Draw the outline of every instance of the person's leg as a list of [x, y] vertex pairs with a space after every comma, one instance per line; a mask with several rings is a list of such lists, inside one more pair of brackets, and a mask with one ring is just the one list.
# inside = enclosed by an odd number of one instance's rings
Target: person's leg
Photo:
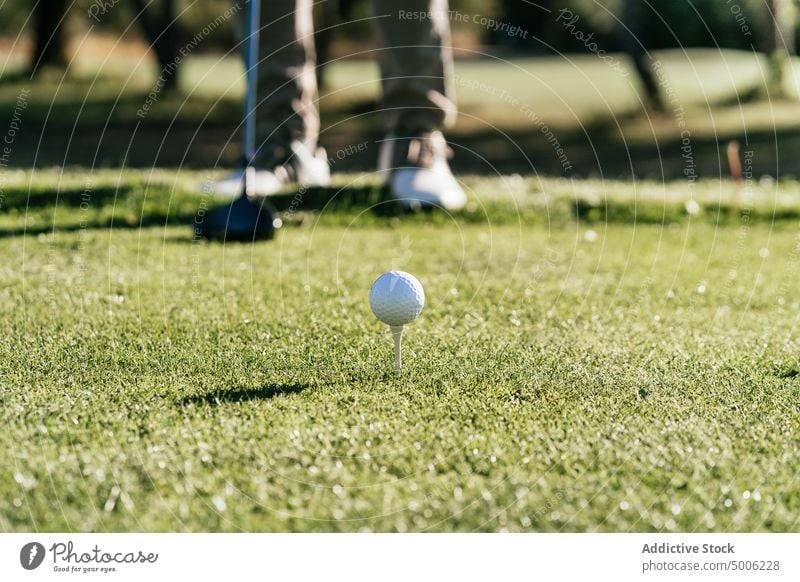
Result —
[[456, 111], [452, 87], [452, 53], [450, 38], [447, 0], [405, 0], [399, 3], [388, 0], [372, 0], [373, 12], [381, 45], [378, 54], [382, 77], [382, 105], [386, 112], [389, 132], [399, 135], [418, 135], [447, 127], [454, 122]]
[[261, 18], [260, 51], [258, 69], [256, 124], [257, 141], [262, 150], [262, 158], [273, 155], [272, 148], [287, 148], [294, 139], [304, 144], [311, 152], [316, 148], [319, 130], [319, 119], [316, 102], [317, 96], [312, 11], [312, 0], [261, 0]]
[[[289, 182], [296, 181], [305, 186], [323, 186], [329, 184], [330, 174], [325, 152], [317, 147], [319, 128], [312, 14], [312, 0], [253, 0], [261, 3], [255, 115], [256, 131], [256, 152], [255, 165], [258, 170], [251, 184], [253, 193], [264, 196], [276, 193]], [[225, 196], [235, 196], [241, 193], [245, 170], [239, 169], [221, 180], [207, 182], [204, 190]], [[246, 7], [240, 11], [243, 20]]]
[[388, 0], [372, 0], [373, 13], [382, 45], [378, 51], [382, 77], [382, 106], [386, 115], [388, 131], [379, 155], [379, 169], [396, 199], [411, 206], [432, 205], [454, 210], [463, 207], [467, 201], [464, 193], [452, 174], [447, 159], [449, 150], [440, 130], [453, 124], [457, 113], [452, 90], [452, 50], [450, 45], [448, 0], [403, 0], [401, 8]]

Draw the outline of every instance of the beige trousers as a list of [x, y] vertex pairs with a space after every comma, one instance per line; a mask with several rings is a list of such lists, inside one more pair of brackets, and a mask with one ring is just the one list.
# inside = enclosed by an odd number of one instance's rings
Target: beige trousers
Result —
[[[379, 40], [377, 52], [382, 78], [382, 109], [386, 116], [388, 131], [401, 135], [413, 136], [450, 125], [454, 120], [456, 112], [452, 88], [452, 56], [450, 44], [447, 0], [371, 0], [373, 17]], [[257, 138], [262, 151], [285, 146], [293, 139], [301, 140], [312, 148], [316, 147], [320, 126], [317, 101], [312, 13], [312, 0], [262, 0], [256, 122]]]

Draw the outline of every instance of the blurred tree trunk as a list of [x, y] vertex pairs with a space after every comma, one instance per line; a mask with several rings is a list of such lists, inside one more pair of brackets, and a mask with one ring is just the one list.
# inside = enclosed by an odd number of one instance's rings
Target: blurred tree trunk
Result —
[[41, 67], [51, 66], [65, 68], [68, 62], [66, 47], [65, 23], [68, 10], [67, 0], [39, 0], [35, 6], [36, 13], [35, 18], [35, 49], [31, 69], [32, 75], [36, 74]]
[[639, 0], [623, 0], [622, 4], [623, 42], [624, 49], [631, 60], [645, 93], [647, 106], [657, 111], [664, 111], [665, 107], [657, 83], [650, 66], [650, 60], [642, 43], [642, 37], [640, 31]]
[[139, 19], [146, 37], [154, 52], [160, 68], [160, 75], [164, 81], [163, 89], [168, 90], [176, 88], [178, 84], [179, 74], [178, 45], [178, 27], [175, 21], [175, 0], [162, 0], [148, 4], [145, 0], [133, 0], [134, 9], [139, 15]]

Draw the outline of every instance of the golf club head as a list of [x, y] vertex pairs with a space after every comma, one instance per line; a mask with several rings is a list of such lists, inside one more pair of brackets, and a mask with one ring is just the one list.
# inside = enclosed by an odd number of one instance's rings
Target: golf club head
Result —
[[269, 240], [273, 238], [276, 230], [282, 225], [281, 221], [272, 205], [264, 198], [259, 199], [251, 198], [244, 194], [229, 204], [215, 208], [204, 214], [198, 213], [195, 217], [193, 226], [195, 235], [211, 240], [218, 240], [228, 242], [251, 242], [261, 240]]

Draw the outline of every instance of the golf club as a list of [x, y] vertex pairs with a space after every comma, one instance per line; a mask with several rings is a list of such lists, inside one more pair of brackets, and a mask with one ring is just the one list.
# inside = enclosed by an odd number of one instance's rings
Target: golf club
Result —
[[257, 67], [259, 54], [260, 0], [247, 0], [246, 25], [247, 33], [245, 55], [246, 79], [246, 90], [244, 112], [244, 131], [242, 161], [245, 168], [243, 190], [240, 196], [231, 204], [214, 209], [205, 216], [197, 215], [194, 221], [194, 230], [197, 235], [212, 239], [249, 242], [274, 238], [275, 231], [282, 223], [273, 205], [265, 197], [255, 198], [253, 186], [255, 176], [256, 136]]

